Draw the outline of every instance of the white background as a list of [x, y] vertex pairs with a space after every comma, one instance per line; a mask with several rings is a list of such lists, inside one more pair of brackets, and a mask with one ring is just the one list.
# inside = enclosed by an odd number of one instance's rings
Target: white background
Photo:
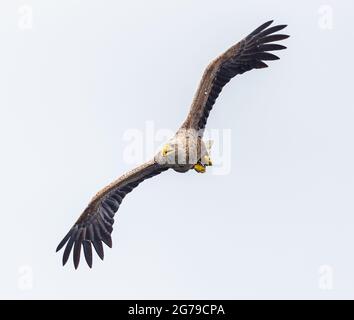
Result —
[[[354, 163], [353, 140], [354, 133], [352, 20], [354, 4], [351, 0], [331, 1], [186, 1], [87, 1], [3, 0], [0, 4], [0, 135], [1, 157], [0, 175], [1, 213], [0, 251], [1, 255], [0, 298], [126, 298], [354, 298]], [[271, 63], [269, 69], [251, 72], [235, 79], [225, 88], [209, 118], [208, 127], [212, 129], [231, 129], [232, 165], [230, 174], [222, 175], [168, 172], [144, 183], [126, 198], [119, 211], [113, 235], [114, 249], [105, 251], [105, 262], [95, 259], [92, 271], [83, 262], [76, 272], [71, 263], [63, 268], [55, 248], [96, 191], [135, 165], [125, 162], [123, 156], [127, 143], [122, 137], [127, 130], [136, 129], [143, 131], [148, 120], [153, 120], [156, 128], [177, 129], [186, 115], [196, 87], [205, 66], [215, 57], [269, 18], [288, 25], [287, 31], [292, 37], [285, 42], [289, 49], [280, 53], [281, 60]], [[22, 21], [28, 9], [32, 10], [32, 21]]]

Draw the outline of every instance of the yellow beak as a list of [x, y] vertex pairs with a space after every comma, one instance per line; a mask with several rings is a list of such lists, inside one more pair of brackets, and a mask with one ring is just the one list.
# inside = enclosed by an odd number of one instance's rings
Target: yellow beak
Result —
[[212, 166], [212, 162], [209, 156], [207, 155], [205, 155], [203, 160], [204, 160], [205, 165], [210, 166]]
[[167, 156], [167, 154], [173, 151], [173, 149], [169, 144], [165, 144], [167, 145], [163, 145], [165, 146], [163, 147], [161, 152], [162, 156], [165, 156], [163, 157]]

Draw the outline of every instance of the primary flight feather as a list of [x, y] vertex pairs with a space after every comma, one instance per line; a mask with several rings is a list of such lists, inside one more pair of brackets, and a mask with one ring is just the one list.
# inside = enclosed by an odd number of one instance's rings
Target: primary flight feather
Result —
[[79, 264], [82, 250], [87, 264], [92, 268], [92, 246], [103, 261], [104, 256], [103, 243], [112, 248], [111, 234], [113, 230], [114, 217], [124, 197], [143, 181], [171, 168], [178, 172], [186, 172], [192, 168], [199, 172], [205, 172], [206, 167], [212, 164], [208, 153], [209, 149], [202, 139], [209, 114], [217, 98], [225, 85], [235, 76], [254, 69], [259, 69], [268, 67], [264, 61], [277, 60], [277, 56], [270, 52], [287, 48], [274, 42], [286, 39], [288, 35], [276, 33], [286, 27], [286, 25], [270, 26], [274, 21], [269, 21], [259, 27], [242, 40], [211, 62], [204, 73], [192, 103], [188, 116], [175, 135], [152, 160], [123, 175], [115, 181], [97, 193], [90, 202], [77, 221], [57, 247], [57, 252], [65, 246], [63, 257], [63, 266], [68, 260], [71, 252], [73, 251], [73, 261], [76, 269]]

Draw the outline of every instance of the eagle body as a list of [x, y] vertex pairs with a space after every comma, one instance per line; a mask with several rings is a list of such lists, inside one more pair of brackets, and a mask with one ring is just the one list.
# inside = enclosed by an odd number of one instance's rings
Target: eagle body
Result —
[[155, 161], [158, 163], [174, 170], [177, 172], [183, 173], [188, 171], [194, 168], [197, 163], [204, 163], [204, 159], [209, 156], [207, 148], [199, 132], [193, 129], [186, 129], [182, 127], [168, 143], [164, 147], [167, 151], [167, 156], [160, 152], [155, 156]]
[[205, 172], [207, 166], [212, 165], [209, 153], [210, 146], [202, 140], [203, 134], [210, 112], [223, 88], [232, 78], [254, 69], [260, 69], [269, 67], [264, 61], [278, 60], [280, 58], [269, 52], [286, 49], [287, 48], [274, 42], [284, 40], [290, 36], [276, 33], [287, 26], [285, 25], [270, 26], [274, 21], [270, 21], [263, 24], [211, 62], [207, 67], [203, 75], [191, 105], [189, 113], [184, 122], [173, 138], [169, 140], [157, 154], [149, 161], [123, 175], [100, 191], [94, 196], [78, 219], [57, 247], [57, 251], [65, 247], [62, 260], [64, 266], [68, 260], [71, 252], [73, 252], [73, 261], [76, 269], [79, 264], [82, 250], [87, 264], [91, 269], [93, 261], [93, 247], [99, 257], [103, 260], [104, 256], [103, 244], [112, 247], [112, 240], [111, 235], [116, 213], [125, 197], [142, 182], [169, 169], [182, 173], [193, 169], [201, 173]]

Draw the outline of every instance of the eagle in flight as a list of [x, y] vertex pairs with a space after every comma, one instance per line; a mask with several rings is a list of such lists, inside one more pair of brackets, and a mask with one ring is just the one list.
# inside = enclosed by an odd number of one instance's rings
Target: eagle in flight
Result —
[[202, 140], [203, 134], [209, 114], [216, 100], [223, 88], [233, 77], [254, 69], [260, 69], [268, 67], [264, 61], [280, 59], [269, 51], [286, 49], [286, 47], [275, 42], [288, 38], [290, 36], [276, 33], [286, 27], [286, 25], [270, 26], [274, 21], [269, 21], [259, 27], [242, 40], [230, 48], [214, 60], [207, 66], [193, 100], [188, 116], [173, 138], [166, 143], [153, 159], [125, 174], [104, 188], [96, 194], [71, 229], [57, 247], [57, 252], [65, 246], [63, 257], [63, 266], [67, 261], [73, 249], [73, 262], [76, 270], [79, 264], [82, 248], [88, 266], [92, 268], [92, 245], [102, 261], [104, 257], [103, 243], [112, 248], [111, 234], [113, 230], [114, 216], [126, 195], [146, 179], [153, 177], [169, 169], [173, 169], [178, 172], [186, 172], [193, 169], [200, 173], [205, 172], [207, 166], [213, 165], [209, 156], [210, 145]]

